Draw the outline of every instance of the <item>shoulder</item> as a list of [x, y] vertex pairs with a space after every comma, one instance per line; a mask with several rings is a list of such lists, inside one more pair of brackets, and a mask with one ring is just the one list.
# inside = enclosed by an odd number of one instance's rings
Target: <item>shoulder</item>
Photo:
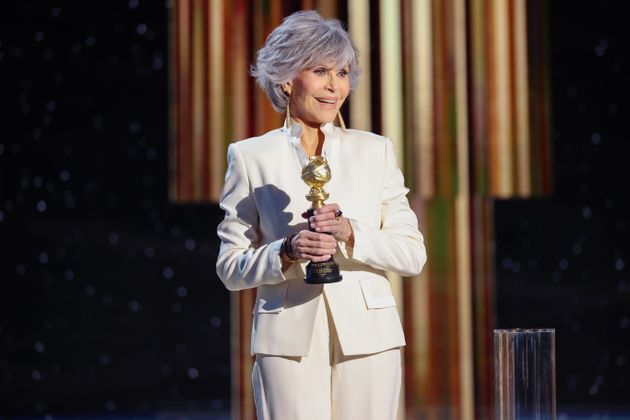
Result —
[[386, 137], [371, 132], [353, 129], [341, 130], [342, 134], [341, 137], [344, 144], [349, 147], [356, 147], [366, 151], [369, 150], [380, 153], [384, 153], [387, 148], [391, 145], [391, 140]]
[[240, 155], [247, 156], [257, 156], [263, 153], [268, 153], [286, 146], [286, 134], [280, 129], [275, 129], [260, 136], [252, 137], [245, 139], [236, 141], [230, 144], [229, 148], [233, 150], [237, 150]]

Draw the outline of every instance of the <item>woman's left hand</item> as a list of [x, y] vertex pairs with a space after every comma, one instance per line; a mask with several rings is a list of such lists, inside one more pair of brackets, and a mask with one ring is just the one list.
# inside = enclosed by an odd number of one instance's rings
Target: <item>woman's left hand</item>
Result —
[[351, 245], [353, 244], [353, 232], [349, 220], [342, 215], [339, 205], [335, 203], [327, 204], [314, 211], [314, 215], [310, 218], [309, 223], [311, 227], [317, 232], [322, 233], [327, 233], [333, 236], [336, 240], [345, 242]]

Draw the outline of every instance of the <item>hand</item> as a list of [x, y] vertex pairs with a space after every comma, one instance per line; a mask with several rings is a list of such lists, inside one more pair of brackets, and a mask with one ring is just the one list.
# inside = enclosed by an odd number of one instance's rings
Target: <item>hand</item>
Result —
[[292, 257], [307, 260], [314, 262], [321, 262], [329, 260], [336, 251], [337, 242], [333, 236], [327, 234], [312, 232], [307, 230], [303, 230], [291, 238], [291, 251]]
[[352, 228], [348, 219], [341, 216], [341, 212], [338, 204], [334, 203], [327, 204], [314, 211], [314, 215], [309, 220], [310, 226], [317, 232], [327, 233], [333, 236], [336, 240], [349, 243], [351, 246], [353, 242], [353, 233]]

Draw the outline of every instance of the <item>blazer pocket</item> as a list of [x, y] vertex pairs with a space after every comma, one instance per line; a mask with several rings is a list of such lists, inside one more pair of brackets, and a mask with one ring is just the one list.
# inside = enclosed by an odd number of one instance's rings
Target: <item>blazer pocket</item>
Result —
[[276, 285], [264, 285], [259, 287], [257, 293], [256, 304], [252, 313], [279, 313], [283, 311], [287, 292], [287, 281]]
[[368, 309], [376, 309], [396, 306], [396, 303], [392, 294], [391, 289], [387, 280], [381, 277], [371, 277], [360, 280], [360, 285], [366, 305]]

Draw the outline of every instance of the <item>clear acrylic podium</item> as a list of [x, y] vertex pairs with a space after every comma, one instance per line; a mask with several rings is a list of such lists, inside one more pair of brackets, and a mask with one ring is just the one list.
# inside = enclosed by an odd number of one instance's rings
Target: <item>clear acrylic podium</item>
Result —
[[556, 419], [555, 345], [555, 329], [496, 329], [494, 333], [495, 400], [495, 420], [540, 419]]

